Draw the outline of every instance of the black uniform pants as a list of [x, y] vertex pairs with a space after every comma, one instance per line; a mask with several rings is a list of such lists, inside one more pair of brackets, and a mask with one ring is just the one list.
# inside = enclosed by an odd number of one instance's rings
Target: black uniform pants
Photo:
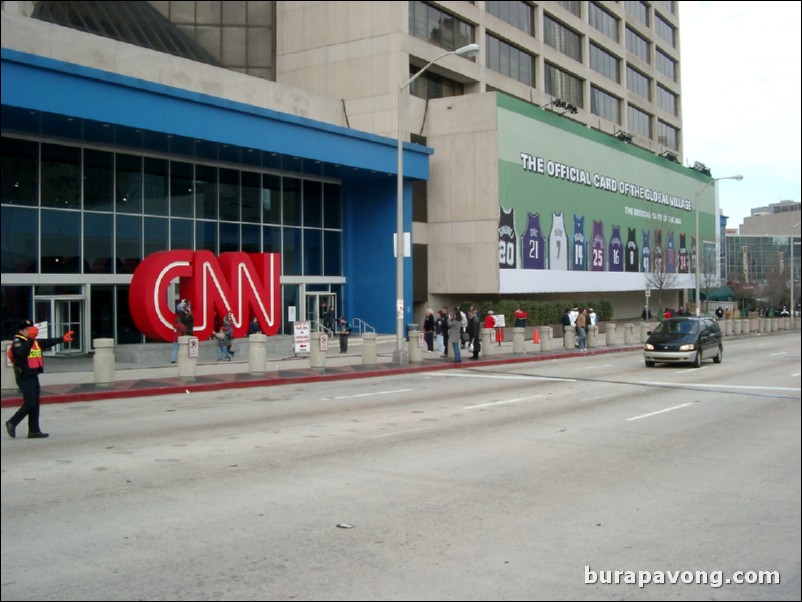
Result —
[[40, 385], [38, 375], [28, 376], [23, 375], [18, 378], [17, 383], [23, 395], [24, 402], [18, 411], [14, 414], [10, 420], [15, 427], [24, 420], [27, 415], [28, 418], [28, 433], [36, 433], [40, 432], [39, 420], [40, 408]]

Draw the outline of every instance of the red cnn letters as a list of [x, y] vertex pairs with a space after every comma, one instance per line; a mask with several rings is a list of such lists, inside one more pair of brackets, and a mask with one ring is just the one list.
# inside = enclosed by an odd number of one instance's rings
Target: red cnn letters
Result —
[[232, 330], [235, 337], [242, 337], [247, 333], [250, 316], [256, 315], [262, 334], [273, 335], [278, 332], [280, 324], [280, 255], [275, 253], [226, 252], [217, 258], [209, 251], [174, 250], [156, 252], [146, 257], [135, 270], [129, 289], [130, 312], [135, 324], [147, 338], [169, 342], [173, 340], [175, 313], [168, 305], [168, 287], [173, 280], [179, 279], [180, 297], [190, 300], [194, 319], [193, 335], [206, 340], [213, 333], [216, 315], [220, 324], [230, 310], [233, 314]]

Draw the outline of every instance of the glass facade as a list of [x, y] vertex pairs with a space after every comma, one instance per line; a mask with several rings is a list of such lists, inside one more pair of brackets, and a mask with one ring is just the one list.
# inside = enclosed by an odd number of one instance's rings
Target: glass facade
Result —
[[[3, 276], [17, 274], [63, 275], [68, 279], [77, 277], [88, 286], [85, 297], [103, 303], [110, 316], [95, 316], [96, 303], [92, 301], [92, 323], [103, 327], [91, 336], [109, 336], [115, 329], [118, 343], [143, 342], [127, 315], [127, 282], [143, 258], [154, 251], [173, 249], [209, 250], [216, 255], [227, 251], [280, 252], [283, 258], [283, 275], [301, 278], [330, 277], [343, 281], [343, 244], [342, 189], [340, 182], [283, 173], [260, 172], [236, 167], [2, 136], [2, 197], [0, 205], [4, 233], [1, 254]], [[33, 286], [3, 286], [4, 316], [33, 315]], [[10, 311], [22, 302], [23, 309]]]
[[791, 277], [791, 256], [792, 242], [794, 251], [793, 263], [795, 290], [794, 300], [799, 301], [800, 263], [800, 237], [782, 236], [757, 236], [729, 235], [725, 238], [726, 254], [726, 281], [741, 297], [752, 301], [757, 307], [780, 307], [790, 303], [789, 288]]
[[528, 53], [493, 36], [488, 35], [486, 39], [487, 55], [487, 67], [506, 76], [510, 77], [531, 87], [535, 87], [535, 57]]

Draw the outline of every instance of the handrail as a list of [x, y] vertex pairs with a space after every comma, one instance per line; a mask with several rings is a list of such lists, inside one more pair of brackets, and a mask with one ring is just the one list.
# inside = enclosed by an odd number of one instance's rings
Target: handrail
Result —
[[359, 318], [354, 318], [352, 321], [352, 327], [358, 330], [361, 335], [367, 332], [375, 333], [375, 327], [372, 326]]

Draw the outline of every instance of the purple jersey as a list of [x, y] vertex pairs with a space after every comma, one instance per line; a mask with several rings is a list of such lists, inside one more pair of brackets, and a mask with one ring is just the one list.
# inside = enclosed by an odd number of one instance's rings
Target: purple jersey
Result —
[[636, 237], [637, 228], [628, 228], [628, 238], [625, 250], [625, 272], [639, 272], [639, 255]]
[[605, 241], [603, 227], [603, 222], [593, 220], [593, 229], [591, 241], [591, 271], [605, 271]]
[[615, 224], [612, 228], [612, 235], [609, 244], [609, 271], [614, 272], [624, 272], [624, 249], [622, 240], [620, 234], [620, 226]]
[[655, 229], [654, 233], [655, 235], [655, 242], [652, 251], [652, 256], [653, 272], [660, 273], [664, 272], [662, 240], [662, 229]]
[[678, 272], [681, 273], [687, 274], [689, 269], [688, 258], [688, 252], [686, 246], [686, 233], [680, 233], [680, 246], [678, 256]]
[[533, 214], [531, 212], [526, 215], [528, 215], [526, 228], [521, 238], [522, 254], [522, 265], [523, 269], [537, 269], [541, 270], [546, 268], [545, 255], [545, 240], [540, 225], [540, 218], [539, 213]]

